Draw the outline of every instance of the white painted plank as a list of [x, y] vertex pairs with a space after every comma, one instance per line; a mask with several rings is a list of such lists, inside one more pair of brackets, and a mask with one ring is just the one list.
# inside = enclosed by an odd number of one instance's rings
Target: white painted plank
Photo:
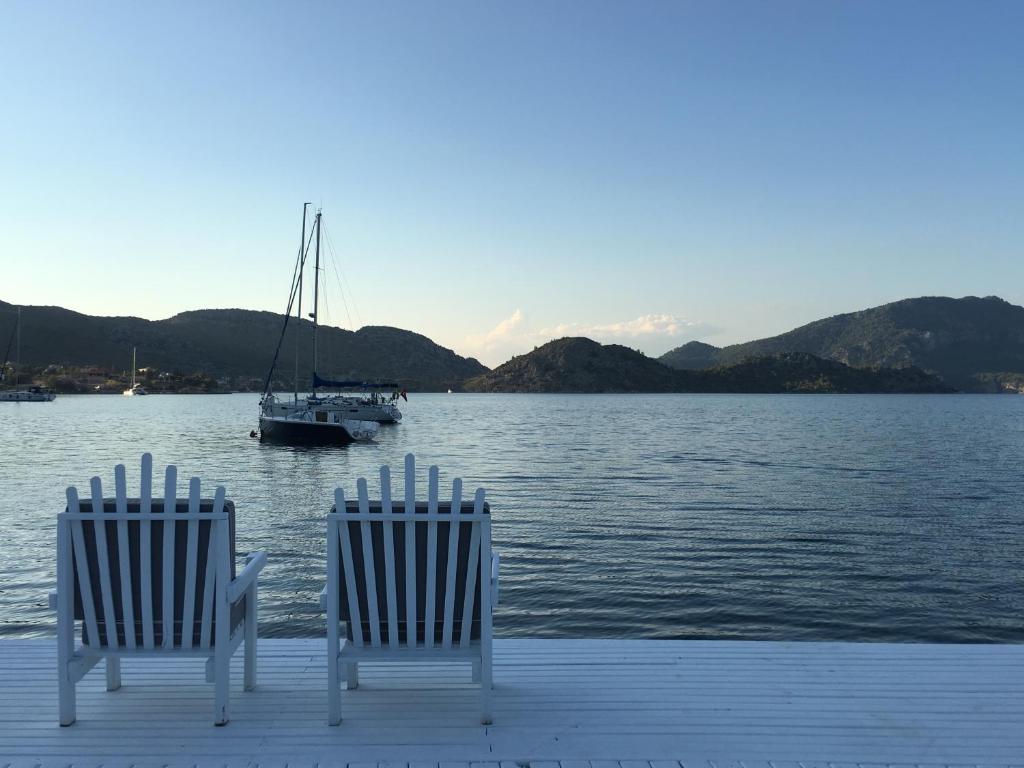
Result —
[[[134, 605], [134, 587], [131, 570], [130, 539], [128, 521], [120, 518], [117, 523], [117, 533], [119, 557], [119, 571], [122, 613], [124, 623], [125, 645], [128, 649], [136, 648]], [[115, 511], [123, 515], [127, 515], [126, 467], [119, 463], [115, 468]]]
[[483, 514], [485, 503], [485, 492], [483, 488], [477, 488], [474, 501], [474, 513], [482, 518], [480, 524], [480, 565], [481, 617], [480, 640], [480, 672], [482, 723], [493, 723], [493, 608], [491, 588], [491, 562], [492, 558], [491, 541], [491, 520], [489, 514]]
[[[143, 647], [149, 649], [155, 648], [155, 641], [152, 578], [151, 532], [152, 525], [150, 521], [140, 522], [140, 579]], [[150, 453], [143, 453], [141, 461], [140, 484], [140, 514], [149, 515], [152, 511], [152, 457]]]
[[446, 570], [446, 589], [444, 599], [444, 610], [442, 640], [442, 647], [449, 649], [452, 645], [456, 580], [461, 522], [461, 502], [462, 482], [461, 478], [454, 478], [453, 483], [450, 512], [448, 559]]
[[[355, 572], [349, 524], [345, 514], [347, 509], [343, 492], [341, 488], [337, 488], [335, 492], [336, 508], [339, 513], [339, 520], [338, 524], [343, 568], [346, 586], [346, 591], [349, 610], [349, 622], [351, 629], [352, 641], [355, 647], [362, 647], [364, 643], [363, 638], [361, 614], [358, 601], [357, 580]], [[328, 583], [328, 599], [337, 601], [339, 584]], [[338, 546], [336, 542], [328, 545]]]
[[[368, 611], [368, 617], [371, 639], [371, 647], [381, 647], [380, 621], [376, 583], [376, 573], [372, 540], [371, 522], [364, 520], [360, 522], [363, 551], [364, 577], [366, 584]], [[369, 503], [366, 479], [360, 477], [357, 481], [358, 507], [361, 513], [369, 514]]]
[[[96, 613], [92, 593], [91, 579], [88, 564], [88, 555], [84, 539], [82, 519], [69, 519], [69, 523], [74, 554], [76, 572], [78, 579], [78, 592], [82, 603], [84, 620], [91, 642], [97, 645], [101, 644]], [[69, 510], [74, 512], [80, 509], [77, 489], [70, 487], [67, 492]]]
[[[437, 562], [437, 522], [432, 519], [428, 521], [426, 581], [424, 647], [429, 648], [434, 647], [436, 602]], [[433, 517], [437, 515], [439, 506], [439, 468], [435, 465], [431, 465], [428, 471], [428, 505], [427, 512], [429, 516]]]
[[[386, 597], [389, 647], [396, 650], [399, 646], [398, 619], [398, 604], [394, 547], [394, 530], [392, 521], [387, 521], [383, 524], [383, 533]], [[389, 515], [393, 512], [392, 503], [390, 467], [385, 465], [380, 468], [381, 498], [381, 509], [383, 514]]]
[[213, 622], [216, 592], [217, 568], [217, 541], [216, 532], [222, 523], [215, 520], [224, 512], [226, 491], [222, 485], [216, 488], [212, 510], [214, 519], [208, 525], [209, 531], [207, 541], [206, 561], [200, 625], [200, 648], [207, 649], [214, 643], [213, 632]]
[[[188, 649], [192, 647], [193, 643], [195, 612], [195, 598], [198, 564], [198, 545], [199, 521], [195, 519], [188, 519], [187, 526], [186, 559], [184, 564], [177, 564], [185, 568], [185, 577], [183, 603], [181, 647]], [[197, 515], [200, 511], [201, 503], [201, 480], [197, 477], [191, 477], [189, 484], [189, 493], [188, 512], [193, 515]]]
[[[475, 586], [481, 575], [479, 559], [481, 531], [482, 523], [474, 522], [471, 526], [471, 535], [466, 577], [466, 587], [464, 597], [460, 643], [460, 647], [467, 648], [470, 644], [475, 594]], [[482, 508], [483, 492], [481, 488], [477, 493], [476, 506]]]
[[[231, 662], [229, 640], [231, 633], [231, 607], [228, 597], [228, 589], [231, 579], [230, 528], [227, 519], [216, 519], [212, 522], [211, 537], [215, 542], [215, 596], [214, 657], [213, 661], [214, 677], [214, 724], [219, 725], [227, 724], [229, 718], [229, 675]], [[216, 505], [222, 509], [225, 492], [223, 487], [218, 487], [216, 493]]]
[[417, 608], [418, 586], [416, 556], [416, 529], [415, 512], [416, 502], [415, 457], [411, 452], [405, 455], [405, 467], [404, 512], [409, 518], [404, 527], [405, 559], [406, 633], [406, 646], [417, 647]]
[[340, 623], [340, 599], [341, 577], [340, 554], [342, 535], [341, 530], [344, 525], [344, 496], [341, 488], [335, 488], [335, 509], [328, 514], [327, 535], [327, 583], [325, 588], [326, 602], [327, 640], [328, 725], [337, 725], [341, 718], [341, 703], [339, 687], [339, 663], [338, 658], [340, 647], [339, 627]]
[[162, 648], [167, 649], [173, 648], [174, 622], [174, 573], [176, 562], [175, 554], [176, 502], [176, 481], [177, 471], [175, 465], [168, 465], [165, 472], [163, 511], [165, 518], [163, 526], [162, 601]]
[[[69, 666], [75, 654], [74, 581], [72, 565], [71, 519], [58, 517], [57, 554], [57, 652], [58, 678], [58, 718], [61, 725], [71, 725], [76, 717], [75, 681], [69, 676]], [[67, 487], [66, 494], [68, 511], [74, 513], [80, 511], [76, 487]], [[0, 707], [2, 702], [14, 700], [17, 695], [8, 682], [6, 696], [0, 698]], [[37, 691], [31, 691], [27, 694], [35, 699]], [[0, 670], [4, 659], [0, 654]]]
[[[95, 544], [95, 552], [100, 579], [101, 597], [104, 620], [104, 633], [107, 647], [116, 650], [119, 645], [117, 635], [112, 586], [110, 575], [111, 559], [107, 541], [105, 520], [103, 520], [104, 506], [101, 480], [97, 475], [90, 480], [92, 513], [94, 518], [93, 525]], [[96, 636], [96, 642], [100, 643], [100, 638]]]

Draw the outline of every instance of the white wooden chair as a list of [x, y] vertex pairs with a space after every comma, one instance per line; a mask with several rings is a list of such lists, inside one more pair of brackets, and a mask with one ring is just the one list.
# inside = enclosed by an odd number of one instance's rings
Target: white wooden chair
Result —
[[[166, 467], [163, 499], [152, 499], [152, 456], [142, 455], [140, 498], [128, 499], [124, 465], [115, 466], [115, 497], [104, 499], [99, 476], [91, 479], [91, 499], [80, 502], [76, 487], [67, 488], [67, 510], [58, 516], [57, 590], [50, 600], [58, 615], [59, 723], [68, 726], [76, 720], [75, 684], [103, 658], [106, 662], [107, 690], [120, 688], [120, 660], [126, 656], [190, 654], [207, 657], [206, 676], [215, 686], [214, 723], [221, 726], [229, 721], [229, 658], [245, 639], [244, 686], [249, 691], [256, 685], [257, 577], [267, 561], [264, 552], [251, 554], [243, 571], [235, 576], [234, 507], [219, 486], [213, 499], [201, 499], [199, 478], [190, 479], [188, 499], [176, 498], [176, 467]], [[76, 647], [76, 621], [81, 622], [81, 644]]]
[[[392, 502], [389, 466], [380, 467], [381, 501], [369, 501], [365, 477], [357, 481], [358, 500], [346, 502], [341, 487], [335, 490], [335, 504], [328, 516], [328, 577], [320, 600], [327, 613], [328, 655], [328, 723], [336, 726], [341, 720], [340, 682], [344, 679], [349, 690], [357, 688], [359, 661], [390, 662], [427, 661], [448, 662], [464, 660], [472, 664], [473, 680], [480, 682], [482, 723], [491, 723], [492, 653], [492, 609], [498, 598], [498, 555], [491, 550], [491, 519], [483, 488], [477, 490], [472, 503], [462, 501], [462, 480], [454, 479], [451, 503], [438, 503], [438, 467], [430, 466], [427, 502], [416, 502], [415, 460], [411, 453], [405, 457], [405, 500]], [[342, 638], [341, 622], [345, 622], [345, 634]]]

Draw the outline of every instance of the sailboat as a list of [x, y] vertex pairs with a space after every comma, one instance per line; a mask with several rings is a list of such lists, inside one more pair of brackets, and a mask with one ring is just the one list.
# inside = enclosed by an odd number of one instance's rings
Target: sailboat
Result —
[[21, 307], [17, 311], [17, 318], [14, 330], [8, 344], [3, 365], [0, 369], [0, 381], [6, 381], [7, 371], [11, 346], [15, 345], [16, 353], [14, 368], [14, 388], [9, 390], [0, 390], [0, 402], [46, 402], [53, 401], [56, 397], [53, 392], [36, 386], [31, 386], [26, 389], [19, 389], [18, 385], [21, 350]]
[[133, 346], [132, 363], [131, 386], [123, 391], [123, 396], [140, 396], [148, 394], [144, 388], [139, 384], [136, 383], [136, 347]]
[[313, 393], [305, 397], [299, 397], [298, 348], [296, 354], [294, 397], [290, 403], [279, 398], [272, 392], [272, 379], [291, 314], [293, 305], [297, 306], [296, 318], [301, 320], [301, 302], [304, 267], [308, 246], [306, 239], [306, 213], [309, 203], [303, 205], [303, 219], [299, 253], [289, 301], [281, 334], [264, 388], [264, 394], [260, 401], [259, 436], [261, 441], [294, 444], [346, 445], [354, 442], [372, 440], [379, 428], [378, 421], [351, 417], [360, 415], [359, 410], [353, 411], [331, 398], [319, 397], [315, 390], [323, 384], [316, 371], [317, 361], [321, 224], [322, 213], [318, 210], [315, 217], [314, 231], [315, 239], [314, 307], [312, 312], [313, 374]]

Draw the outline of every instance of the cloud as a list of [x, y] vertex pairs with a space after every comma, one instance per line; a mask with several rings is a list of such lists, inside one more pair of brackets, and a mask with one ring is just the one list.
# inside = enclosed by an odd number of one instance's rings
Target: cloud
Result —
[[563, 324], [547, 329], [543, 329], [537, 334], [553, 338], [570, 335], [591, 337], [596, 340], [637, 339], [647, 337], [677, 338], [681, 336], [708, 332], [709, 328], [704, 324], [692, 322], [672, 314], [648, 314], [632, 320], [601, 324], [581, 324], [577, 323]]
[[511, 315], [500, 322], [485, 336], [485, 342], [494, 342], [513, 334], [522, 323], [523, 319], [523, 313], [517, 308]]
[[493, 328], [485, 334], [473, 335], [467, 337], [464, 343], [465, 347], [476, 350], [480, 353], [491, 351], [504, 341], [517, 335], [517, 329], [521, 326], [524, 317], [522, 311], [517, 308], [511, 315], [500, 322]]
[[496, 365], [504, 362], [514, 355], [526, 352], [553, 339], [569, 336], [585, 336], [604, 343], [620, 343], [641, 349], [649, 354], [659, 354], [685, 341], [714, 333], [715, 329], [706, 323], [696, 322], [671, 314], [648, 314], [629, 320], [605, 323], [564, 323], [539, 329], [530, 328], [522, 311], [518, 308], [487, 332], [466, 337], [461, 347], [462, 352], [479, 358], [488, 365]]

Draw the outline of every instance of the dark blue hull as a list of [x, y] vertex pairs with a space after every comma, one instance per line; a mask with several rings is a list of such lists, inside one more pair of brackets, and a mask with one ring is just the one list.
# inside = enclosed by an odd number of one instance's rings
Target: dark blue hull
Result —
[[355, 441], [344, 425], [325, 422], [311, 422], [261, 417], [260, 422], [260, 442], [267, 442], [294, 445], [347, 445]]

